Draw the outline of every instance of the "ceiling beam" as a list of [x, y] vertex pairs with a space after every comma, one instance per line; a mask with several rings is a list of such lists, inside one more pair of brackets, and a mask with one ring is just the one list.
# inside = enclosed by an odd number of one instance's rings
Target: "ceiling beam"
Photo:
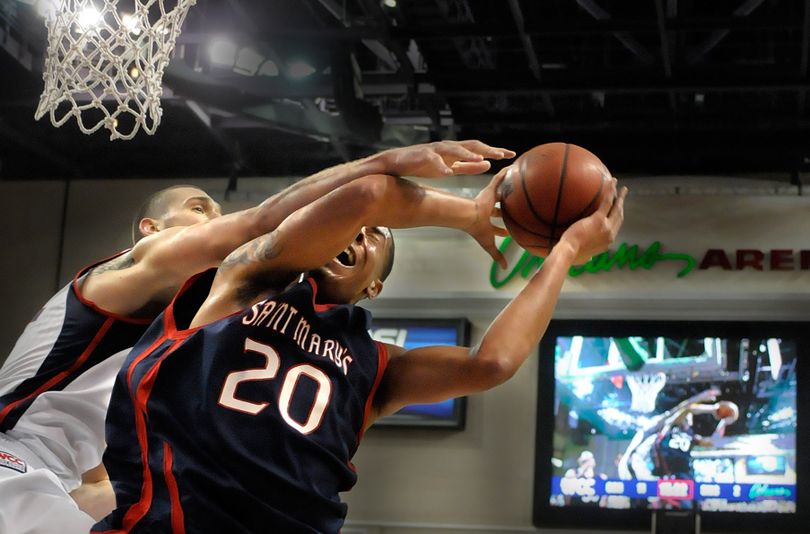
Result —
[[677, 132], [684, 135], [689, 132], [733, 131], [740, 133], [740, 137], [752, 135], [761, 136], [773, 131], [810, 131], [810, 119], [802, 119], [791, 113], [778, 115], [763, 113], [733, 117], [726, 115], [715, 115], [699, 117], [681, 117], [676, 131], [666, 116], [660, 113], [655, 116], [639, 118], [612, 118], [608, 120], [596, 120], [586, 117], [570, 117], [563, 121], [548, 120], [538, 113], [512, 112], [514, 113], [490, 113], [483, 116], [462, 114], [456, 118], [459, 125], [484, 130], [499, 128], [515, 128], [541, 132], [568, 131], [612, 131], [625, 133], [650, 132]]
[[[392, 59], [392, 53], [377, 40], [378, 30], [374, 28], [369, 28], [367, 32], [365, 28], [360, 28], [361, 31], [354, 31], [349, 20], [347, 20], [343, 8], [337, 4], [334, 0], [316, 0], [322, 6], [335, 18], [343, 25], [346, 30], [335, 29], [330, 32], [330, 29], [322, 28], [313, 31], [317, 34], [322, 37], [334, 32], [338, 37], [344, 35], [353, 34], [358, 36], [351, 40], [360, 40], [367, 49], [371, 52], [390, 69], [396, 70], [398, 66]], [[302, 34], [297, 30], [293, 29], [289, 31], [292, 37], [301, 38]], [[313, 32], [311, 28], [304, 30], [308, 33]], [[276, 31], [271, 33], [277, 35]]]
[[[628, 33], [623, 31], [613, 32], [614, 37], [626, 48], [630, 51], [644, 64], [652, 64], [653, 58], [643, 45]], [[594, 18], [598, 20], [608, 20], [612, 18], [610, 14], [595, 2], [595, 0], [577, 0], [577, 4]]]
[[697, 80], [691, 79], [685, 80], [680, 78], [671, 80], [572, 81], [561, 83], [546, 81], [542, 87], [533, 87], [527, 84], [521, 86], [507, 80], [492, 79], [482, 86], [480, 78], [477, 85], [471, 85], [475, 77], [455, 75], [451, 82], [437, 83], [437, 91], [440, 95], [455, 97], [503, 95], [524, 96], [540, 95], [544, 92], [554, 95], [588, 94], [601, 91], [610, 94], [624, 94], [665, 93], [672, 91], [679, 93], [702, 93], [725, 92], [758, 93], [791, 92], [810, 90], [810, 80], [782, 79], [763, 80], [754, 78], [750, 79]]
[[407, 49], [399, 39], [392, 37], [389, 28], [390, 24], [378, 0], [358, 0], [363, 10], [376, 24], [380, 33], [380, 40], [386, 47], [392, 51], [399, 65], [399, 71], [403, 77], [405, 82], [409, 87], [409, 93], [415, 93], [415, 72], [414, 67], [407, 53]]
[[535, 48], [530, 36], [525, 32], [525, 20], [518, 0], [508, 0], [509, 7], [525, 53], [529, 62], [529, 67], [535, 79], [541, 80], [541, 68]]
[[13, 36], [7, 27], [0, 25], [0, 47], [11, 57], [15, 60], [28, 71], [33, 71], [36, 65], [39, 70], [39, 64], [40, 56], [31, 49], [26, 42], [20, 41]]
[[[621, 33], [653, 34], [658, 32], [657, 27], [650, 24], [649, 19], [596, 20], [552, 19], [537, 21], [525, 21], [524, 32], [530, 37], [549, 36], [594, 35]], [[406, 26], [388, 27], [389, 38], [402, 41], [415, 40], [445, 40], [449, 38], [476, 37], [514, 37], [514, 26], [511, 21], [507, 22], [495, 20], [484, 23], [428, 23], [417, 26]], [[710, 17], [696, 18], [682, 17], [674, 18], [668, 17], [667, 30], [674, 33], [683, 32], [710, 31], [719, 27], [731, 30], [748, 31], [793, 31], [802, 29], [802, 22], [793, 18], [768, 17]], [[280, 26], [269, 24], [262, 33], [290, 41], [317, 42], [379, 40], [380, 34], [378, 27], [362, 26], [323, 28]], [[177, 39], [177, 44], [197, 44], [209, 42], [212, 36], [208, 33], [189, 31], [180, 32]], [[244, 34], [230, 36], [233, 42], [245, 41]]]
[[[494, 77], [483, 79], [478, 73], [455, 72], [442, 79], [416, 73], [417, 93], [444, 96], [541, 95], [545, 93], [556, 95], [600, 92], [620, 94], [658, 93], [672, 91], [678, 93], [745, 92], [753, 93], [806, 91], [810, 89], [810, 80], [792, 77], [764, 79], [758, 76], [747, 78], [738, 76], [713, 79], [702, 78], [643, 79], [620, 76], [603, 80], [584, 76], [575, 80], [558, 81], [545, 80], [541, 87], [534, 81], [517, 82], [513, 79], [505, 79]], [[262, 101], [269, 98], [305, 98], [328, 97], [333, 94], [332, 80], [329, 75], [314, 74], [305, 80], [292, 82], [279, 77], [254, 76], [249, 77], [232, 74], [216, 76], [197, 72], [182, 63], [172, 61], [166, 71], [172, 87], [200, 101], [206, 100], [201, 95], [205, 93], [211, 96], [210, 100], [237, 101]], [[365, 96], [402, 95], [406, 88], [398, 76], [389, 74], [373, 74], [366, 73], [361, 84]]]
[[[705, 55], [719, 44], [731, 31], [727, 28], [716, 30], [701, 43], [692, 49], [686, 56], [686, 63], [693, 65], [700, 61]], [[747, 17], [762, 4], [765, 0], [745, 0], [733, 13], [733, 17]]]
[[[529, 67], [535, 79], [540, 81], [542, 77], [542, 71], [538, 56], [531, 37], [525, 31], [525, 19], [518, 0], [508, 0], [513, 19], [517, 28], [520, 39], [529, 62]], [[555, 111], [549, 94], [543, 94], [542, 97], [543, 104], [550, 116], [554, 117]]]
[[[667, 17], [664, 7], [663, 0], [655, 0], [656, 16], [660, 42], [660, 48], [662, 64], [665, 76], [667, 80], [672, 80], [672, 69], [671, 53], [669, 45], [669, 40], [667, 32]], [[675, 93], [669, 91], [668, 96], [670, 108], [674, 114], [677, 110], [677, 99]]]
[[[808, 68], [808, 63], [810, 59], [810, 0], [805, 0], [803, 22], [801, 47], [799, 71], [799, 77], [803, 80], [807, 78]], [[798, 112], [800, 116], [804, 114], [807, 95], [805, 91], [800, 91], [798, 97]]]
[[200, 104], [193, 100], [181, 97], [177, 100], [184, 103], [205, 129], [211, 136], [212, 140], [230, 157], [230, 167], [234, 169], [249, 168], [241, 154], [238, 147], [234, 141], [227, 138], [222, 129], [215, 126], [214, 121], [209, 111], [203, 108]]

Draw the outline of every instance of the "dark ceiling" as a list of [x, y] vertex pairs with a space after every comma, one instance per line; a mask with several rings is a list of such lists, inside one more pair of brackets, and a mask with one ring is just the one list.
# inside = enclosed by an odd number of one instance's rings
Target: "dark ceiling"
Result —
[[[275, 176], [306, 173], [387, 147], [443, 138], [476, 138], [520, 151], [541, 143], [560, 140], [580, 144], [596, 152], [616, 174], [744, 174], [766, 172], [776, 180], [797, 181], [810, 162], [810, 135], [808, 65], [810, 50], [810, 0], [342, 0], [198, 0], [188, 15], [164, 79], [163, 120], [154, 137], [141, 133], [132, 141], [110, 141], [104, 131], [85, 137], [72, 121], [60, 128], [32, 119], [41, 87], [46, 30], [31, 0], [0, 0], [3, 46], [0, 52], [0, 175], [1, 179], [150, 177]], [[229, 65], [212, 63], [211, 46], [216, 38], [235, 44]], [[311, 75], [295, 80], [286, 67], [297, 59], [314, 67]]]

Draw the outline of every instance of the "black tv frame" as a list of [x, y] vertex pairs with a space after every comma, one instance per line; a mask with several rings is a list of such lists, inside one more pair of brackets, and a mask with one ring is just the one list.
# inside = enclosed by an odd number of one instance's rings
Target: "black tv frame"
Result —
[[533, 525], [543, 528], [577, 528], [595, 530], [629, 530], [650, 531], [653, 510], [619, 510], [599, 508], [556, 507], [550, 505], [552, 444], [554, 419], [555, 385], [554, 352], [557, 336], [599, 336], [758, 337], [795, 338], [800, 360], [803, 353], [807, 362], [797, 361], [797, 416], [796, 447], [797, 497], [795, 514], [726, 512], [700, 512], [701, 530], [721, 532], [766, 532], [771, 533], [806, 532], [810, 523], [810, 444], [810, 375], [810, 322], [742, 321], [702, 321], [574, 320], [552, 321], [540, 344], [534, 477]]
[[[428, 416], [423, 416], [397, 413], [382, 417], [373, 424], [373, 428], [406, 428], [464, 430], [466, 423], [466, 415], [467, 397], [460, 397], [453, 400], [453, 411], [451, 419], [443, 420], [433, 419]], [[439, 318], [433, 319], [411, 318], [375, 318], [371, 319], [374, 328], [385, 327], [420, 326], [431, 327], [454, 327], [459, 345], [469, 346], [471, 325], [467, 318]]]

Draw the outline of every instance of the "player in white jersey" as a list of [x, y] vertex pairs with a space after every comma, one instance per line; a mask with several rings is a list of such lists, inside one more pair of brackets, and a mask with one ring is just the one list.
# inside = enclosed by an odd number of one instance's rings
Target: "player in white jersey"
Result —
[[[486, 172], [490, 165], [484, 158], [499, 159], [515, 157], [513, 151], [491, 147], [478, 141], [446, 141], [386, 151], [370, 157], [322, 171], [273, 196], [255, 208], [220, 217], [220, 206], [199, 188], [182, 186], [165, 189], [149, 198], [137, 216], [133, 230], [134, 247], [84, 270], [47, 303], [23, 333], [0, 371], [0, 533], [86, 532], [93, 521], [68, 498], [69, 491], [81, 508], [100, 518], [114, 506], [111, 488], [100, 463], [104, 445], [104, 417], [114, 377], [126, 352], [189, 276], [216, 265], [236, 247], [273, 229], [289, 214], [342, 185], [365, 175], [384, 174], [432, 177]], [[492, 236], [474, 236], [494, 258], [500, 258]]]

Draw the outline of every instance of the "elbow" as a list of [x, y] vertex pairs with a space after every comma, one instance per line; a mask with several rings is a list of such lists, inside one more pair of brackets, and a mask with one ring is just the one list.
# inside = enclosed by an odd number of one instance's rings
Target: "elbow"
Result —
[[385, 209], [385, 201], [388, 189], [395, 179], [393, 176], [383, 175], [370, 175], [358, 179], [343, 187], [348, 204], [355, 213], [362, 216], [363, 224], [369, 225], [376, 224], [378, 215], [381, 211]]
[[485, 390], [493, 388], [506, 382], [513, 377], [519, 368], [514, 359], [505, 354], [489, 353], [479, 351], [475, 356], [476, 366], [476, 372], [479, 378], [478, 381], [481, 390]]

